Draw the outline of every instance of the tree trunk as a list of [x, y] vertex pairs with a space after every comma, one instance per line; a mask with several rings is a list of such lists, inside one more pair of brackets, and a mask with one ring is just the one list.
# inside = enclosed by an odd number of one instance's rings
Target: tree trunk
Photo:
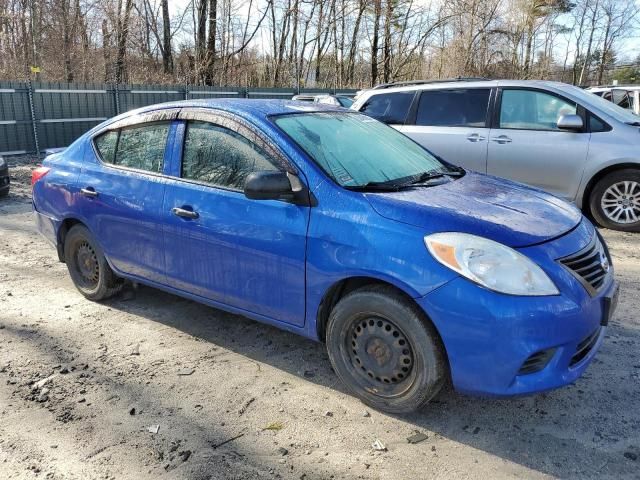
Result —
[[198, 13], [196, 35], [196, 77], [200, 83], [204, 80], [204, 73], [206, 69], [206, 45], [207, 39], [206, 35], [208, 0], [200, 0], [197, 4], [197, 11]]
[[206, 85], [213, 85], [215, 76], [216, 47], [217, 25], [217, 0], [210, 0], [209, 9], [209, 17], [208, 21], [209, 25], [209, 31], [207, 43], [207, 58], [206, 81]]
[[319, 13], [316, 39], [317, 47], [316, 67], [315, 72], [315, 82], [317, 86], [319, 82], [321, 70], [320, 69], [320, 65], [322, 54], [322, 48], [321, 39], [323, 24], [324, 0], [319, 0]]
[[355, 22], [349, 50], [348, 65], [347, 63], [346, 84], [352, 84], [354, 79], [355, 64], [356, 50], [358, 42], [358, 38], [359, 30], [361, 22], [366, 6], [366, 0], [360, 0], [358, 12]]
[[605, 65], [609, 54], [609, 50], [608, 46], [612, 20], [611, 16], [608, 16], [605, 30], [603, 43], [600, 60], [598, 67], [597, 82], [598, 86], [603, 84], [603, 80]]
[[162, 0], [162, 11], [163, 33], [163, 46], [162, 50], [163, 64], [163, 73], [173, 75], [174, 71], [174, 66], [171, 42], [170, 19], [168, 0]]
[[378, 72], [378, 61], [379, 39], [379, 28], [381, 13], [381, 0], [374, 0], [374, 18], [373, 35], [371, 51], [371, 86], [375, 86], [377, 82]]
[[[116, 59], [116, 64], [115, 79], [116, 83], [128, 82], [128, 77], [127, 66], [125, 62], [126, 52], [126, 46], [128, 35], [131, 11], [133, 6], [133, 0], [125, 0], [124, 12], [118, 11], [118, 33]], [[122, 7], [121, 0], [120, 0], [118, 4], [120, 8]]]
[[591, 17], [591, 24], [587, 49], [584, 59], [584, 61], [578, 81], [578, 85], [582, 86], [584, 81], [586, 81], [585, 74], [588, 76], [590, 65], [591, 56], [593, 44], [593, 39], [595, 32], [596, 27], [597, 17], [599, 6], [599, 0], [596, 0], [595, 4], [593, 8], [593, 13]]
[[65, 81], [69, 83], [74, 82], [74, 74], [72, 66], [71, 55], [72, 42], [70, 29], [70, 5], [69, 0], [62, 0], [61, 4], [61, 8], [63, 27], [63, 51], [64, 71]]
[[383, 62], [383, 83], [390, 83], [391, 67], [391, 25], [393, 18], [393, 12], [394, 4], [393, 0], [387, 0], [386, 5], [384, 32]]
[[111, 33], [108, 27], [106, 18], [102, 22], [103, 53], [104, 62], [105, 66], [105, 71], [104, 76], [105, 82], [110, 82], [112, 79], [111, 72], [112, 74], [112, 68], [110, 51], [111, 45]]

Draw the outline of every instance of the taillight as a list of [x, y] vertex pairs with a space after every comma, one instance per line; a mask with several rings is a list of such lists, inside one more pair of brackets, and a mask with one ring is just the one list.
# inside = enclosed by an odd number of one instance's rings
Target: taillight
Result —
[[49, 173], [50, 169], [49, 167], [41, 166], [39, 167], [38, 167], [32, 171], [31, 183], [32, 187], [36, 182], [42, 178], [48, 173]]

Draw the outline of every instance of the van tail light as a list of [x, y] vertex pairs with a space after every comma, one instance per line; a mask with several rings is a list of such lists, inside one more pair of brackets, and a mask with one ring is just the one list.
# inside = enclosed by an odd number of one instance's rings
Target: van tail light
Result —
[[32, 187], [39, 180], [49, 173], [50, 169], [49, 167], [41, 166], [38, 167], [32, 171], [31, 183]]

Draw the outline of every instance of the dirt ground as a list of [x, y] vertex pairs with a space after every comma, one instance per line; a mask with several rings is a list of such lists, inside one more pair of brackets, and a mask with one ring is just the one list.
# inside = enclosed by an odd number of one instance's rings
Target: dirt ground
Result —
[[[54, 249], [36, 233], [31, 214], [28, 159], [12, 158], [12, 193], [0, 202], [0, 479], [173, 479], [332, 478], [413, 479], [440, 478], [640, 478], [640, 235], [602, 231], [610, 246], [621, 287], [620, 304], [595, 362], [576, 384], [547, 394], [504, 400], [478, 399], [444, 391], [423, 411], [407, 416], [392, 416], [373, 411], [348, 394], [332, 372], [323, 345], [153, 289], [141, 287], [138, 291], [102, 304], [87, 301], [74, 289], [64, 264], [58, 263]], [[417, 431], [427, 435], [427, 440], [411, 445], [406, 439]], [[372, 444], [377, 438], [387, 446], [387, 452], [374, 451]]]

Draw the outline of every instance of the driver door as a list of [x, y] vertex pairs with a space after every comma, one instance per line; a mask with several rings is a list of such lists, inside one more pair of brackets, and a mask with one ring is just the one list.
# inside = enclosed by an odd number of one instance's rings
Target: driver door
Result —
[[182, 147], [174, 155], [175, 175], [167, 181], [163, 210], [165, 218], [165, 259], [167, 280], [170, 286], [236, 308], [302, 327], [305, 316], [305, 259], [307, 226], [309, 221], [309, 207], [295, 205], [284, 201], [247, 199], [243, 192], [244, 180], [252, 171], [283, 170], [283, 160], [268, 143], [260, 140], [260, 134], [226, 117], [190, 115], [178, 131]]
[[590, 134], [586, 128], [580, 131], [559, 130], [556, 123], [561, 115], [579, 113], [576, 103], [549, 92], [535, 89], [505, 88], [499, 93], [497, 128], [491, 128], [488, 147], [487, 173], [534, 186], [571, 201], [575, 198], [582, 176], [589, 148]]

